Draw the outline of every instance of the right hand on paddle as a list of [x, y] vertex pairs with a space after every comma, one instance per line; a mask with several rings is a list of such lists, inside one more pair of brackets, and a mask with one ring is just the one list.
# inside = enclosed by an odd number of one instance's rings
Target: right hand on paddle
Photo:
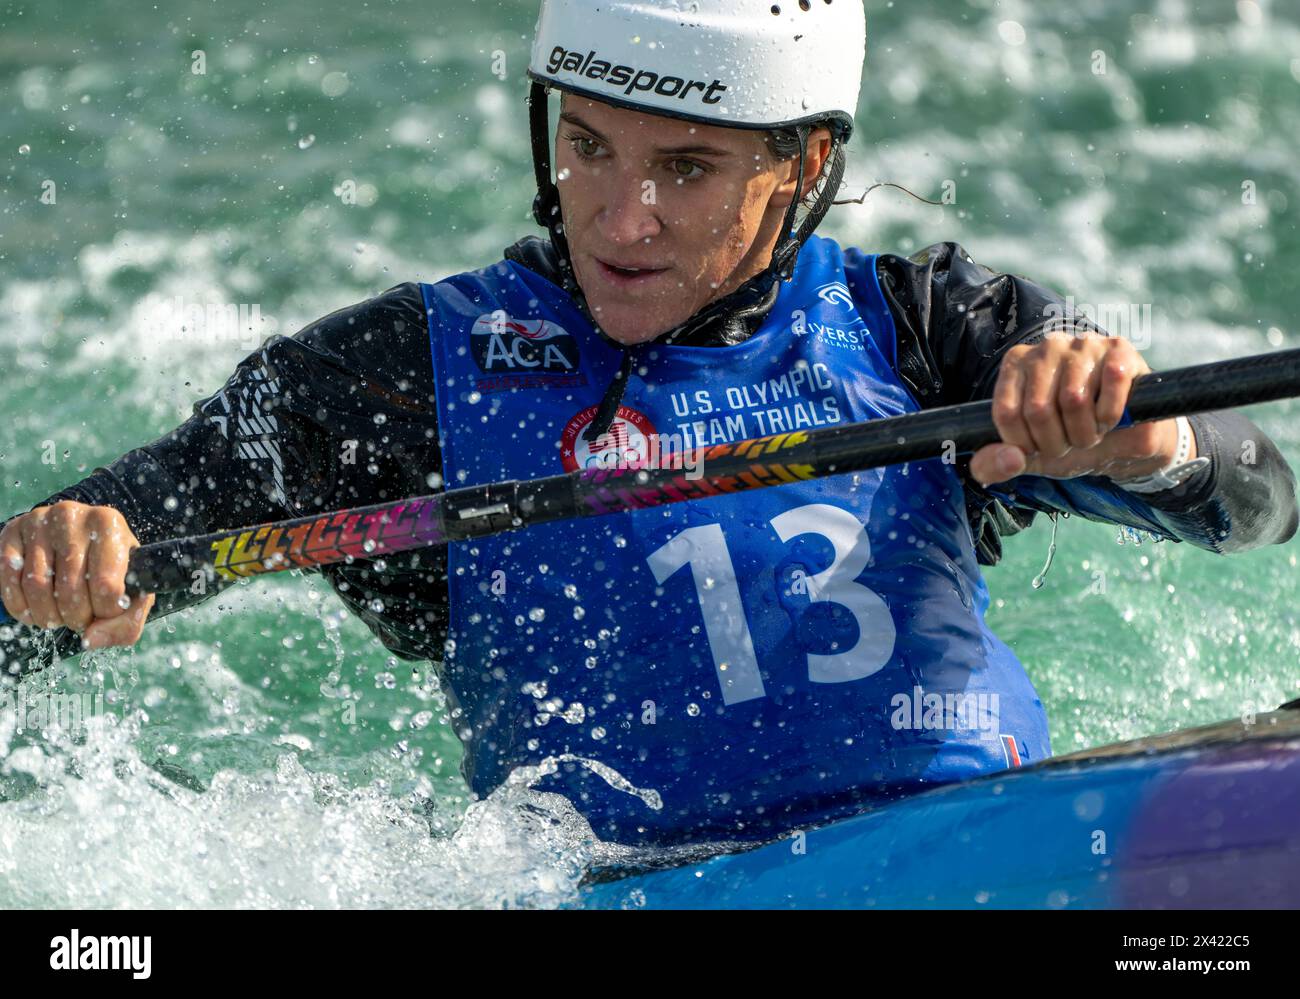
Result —
[[14, 518], [0, 532], [0, 597], [8, 614], [21, 624], [48, 629], [67, 627], [81, 634], [84, 649], [134, 645], [139, 640], [155, 598], [151, 593], [127, 599], [125, 585], [129, 555], [140, 544], [123, 516], [114, 508], [63, 501]]

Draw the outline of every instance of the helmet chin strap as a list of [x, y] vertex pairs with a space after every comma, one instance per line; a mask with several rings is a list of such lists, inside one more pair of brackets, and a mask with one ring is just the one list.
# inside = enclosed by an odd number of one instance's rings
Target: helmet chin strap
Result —
[[[796, 232], [795, 225], [805, 173], [807, 144], [812, 125], [795, 125], [800, 141], [795, 193], [783, 219], [782, 232], [767, 267], [734, 291], [709, 304], [681, 324], [650, 341], [670, 344], [704, 325], [741, 312], [755, 312], [772, 303], [779, 283], [792, 279], [800, 249], [828, 213], [846, 168], [839, 134], [833, 133], [827, 183]], [[552, 178], [547, 87], [535, 81], [531, 86], [528, 101], [531, 142], [537, 191], [532, 212], [537, 223], [547, 229], [558, 258], [564, 289], [603, 339], [623, 351], [622, 363], [593, 420], [582, 436], [590, 441], [608, 431], [615, 418], [633, 363], [628, 347], [608, 335], [592, 313], [572, 267], [570, 251], [564, 229], [558, 188]]]
[[564, 232], [558, 188], [552, 179], [552, 168], [550, 146], [547, 89], [544, 85], [534, 82], [531, 86], [528, 99], [530, 130], [535, 177], [538, 191], [533, 203], [533, 214], [537, 223], [548, 230], [553, 245], [557, 252], [565, 288], [575, 299], [584, 313], [594, 322], [573, 273], [567, 241]]

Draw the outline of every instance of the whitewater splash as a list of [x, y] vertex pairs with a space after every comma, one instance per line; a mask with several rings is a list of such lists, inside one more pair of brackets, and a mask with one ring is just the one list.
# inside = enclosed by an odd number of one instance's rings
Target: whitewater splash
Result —
[[[404, 789], [385, 777], [363, 787], [348, 786], [337, 774], [308, 771], [293, 751], [279, 755], [273, 771], [254, 775], [221, 769], [206, 787], [179, 766], [146, 760], [139, 747], [150, 718], [144, 708], [83, 716], [70, 726], [51, 716], [39, 732], [32, 731], [17, 707], [34, 703], [79, 679], [75, 674], [56, 678], [38, 675], [0, 702], [0, 903], [7, 907], [167, 908], [554, 907], [575, 901], [580, 880], [592, 865], [618, 865], [635, 851], [601, 842], [565, 798], [530, 787], [566, 760], [551, 760], [517, 771], [497, 793], [464, 809], [439, 801], [427, 777]], [[573, 758], [653, 807], [659, 798], [595, 762]]]

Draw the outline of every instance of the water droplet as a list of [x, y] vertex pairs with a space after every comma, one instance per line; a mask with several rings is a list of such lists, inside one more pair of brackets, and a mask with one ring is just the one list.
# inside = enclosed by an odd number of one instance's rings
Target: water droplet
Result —
[[305, 150], [311, 147], [314, 143], [316, 138], [313, 134], [309, 134], [300, 138], [299, 139], [297, 144], [299, 149]]
[[1051, 516], [1052, 527], [1049, 547], [1045, 564], [1039, 574], [1032, 580], [1031, 585], [1034, 589], [1040, 589], [1044, 584], [1046, 575], [1050, 568], [1057, 548], [1056, 539], [1056, 532], [1058, 524], [1058, 520], [1056, 516]]
[[29, 155], [31, 150], [31, 146], [27, 144], [23, 144], [18, 147], [18, 153], [21, 155]]
[[324, 95], [331, 98], [342, 96], [350, 88], [350, 82], [346, 73], [336, 71], [326, 74], [321, 81], [321, 90]]
[[1026, 30], [1021, 23], [1013, 20], [1009, 20], [999, 23], [997, 30], [1002, 41], [1009, 46], [1019, 46], [1025, 43], [1027, 36]]

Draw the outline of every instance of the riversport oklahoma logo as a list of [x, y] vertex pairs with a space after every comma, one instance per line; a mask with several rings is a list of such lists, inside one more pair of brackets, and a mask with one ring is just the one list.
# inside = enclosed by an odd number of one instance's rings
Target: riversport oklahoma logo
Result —
[[832, 347], [856, 351], [863, 350], [872, 332], [861, 319], [855, 318], [848, 328], [810, 320], [805, 312], [799, 311], [795, 314], [791, 328], [796, 337], [812, 334], [816, 339]]
[[592, 441], [587, 440], [585, 431], [594, 419], [599, 406], [591, 406], [577, 413], [567, 424], [562, 434], [561, 459], [566, 471], [600, 467], [635, 467], [645, 465], [652, 462], [652, 441], [657, 442], [658, 436], [654, 426], [646, 415], [628, 406], [620, 406], [609, 430]]
[[805, 311], [801, 309], [796, 310], [791, 328], [794, 334], [800, 336], [811, 334], [818, 340], [832, 347], [856, 351], [864, 350], [871, 332], [857, 312], [856, 307], [849, 288], [843, 282], [833, 282], [817, 288], [818, 298], [828, 306], [835, 307], [849, 316], [848, 321], [840, 320], [843, 324], [815, 321], [809, 318], [809, 313], [818, 314], [828, 310], [821, 306]]
[[723, 99], [718, 95], [729, 88], [716, 78], [710, 83], [673, 76], [663, 76], [653, 71], [624, 65], [616, 65], [598, 58], [593, 49], [585, 53], [556, 46], [551, 53], [546, 67], [549, 73], [571, 72], [581, 77], [602, 82], [617, 88], [626, 87], [621, 91], [626, 97], [635, 91], [652, 92], [661, 96], [683, 100], [695, 89], [701, 92], [700, 100], [707, 105], [717, 105]]
[[472, 354], [477, 365], [485, 374], [502, 374], [573, 373], [579, 364], [579, 346], [573, 336], [561, 327], [547, 320], [523, 320], [515, 319], [499, 311], [478, 317], [471, 330]]

